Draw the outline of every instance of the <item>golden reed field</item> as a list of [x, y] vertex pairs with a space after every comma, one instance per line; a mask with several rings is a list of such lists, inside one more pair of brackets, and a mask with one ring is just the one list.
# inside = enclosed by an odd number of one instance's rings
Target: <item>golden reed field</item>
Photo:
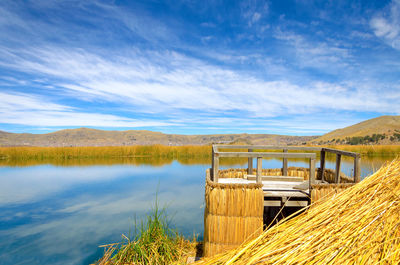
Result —
[[[160, 145], [150, 145], [146, 146], [138, 145], [133, 146], [117, 146], [95, 147], [0, 147], [0, 158], [5, 159], [14, 159], [23, 160], [34, 159], [38, 160], [49, 159], [93, 158], [112, 158], [121, 157], [125, 158], [134, 157], [160, 157], [176, 159], [180, 157], [190, 157], [194, 158], [211, 157], [211, 145], [205, 145], [170, 146]], [[348, 151], [356, 152], [361, 154], [370, 156], [379, 155], [393, 155], [400, 154], [400, 145], [333, 145], [327, 147]]]

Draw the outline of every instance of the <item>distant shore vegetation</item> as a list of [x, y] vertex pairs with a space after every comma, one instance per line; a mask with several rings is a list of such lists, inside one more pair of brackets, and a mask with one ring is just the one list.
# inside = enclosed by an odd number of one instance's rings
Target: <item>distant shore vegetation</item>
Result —
[[359, 136], [340, 138], [334, 138], [330, 140], [317, 142], [321, 145], [327, 144], [346, 145], [369, 145], [374, 144], [376, 145], [381, 144], [384, 142], [392, 144], [395, 144], [400, 142], [400, 131], [396, 130], [395, 131], [392, 135], [380, 134], [375, 134], [363, 136]]
[[[164, 165], [166, 160], [171, 163], [175, 160], [183, 164], [194, 164], [198, 163], [207, 164], [211, 163], [211, 145], [205, 145], [170, 146], [158, 145], [153, 145], [145, 146], [137, 145], [135, 146], [119, 146], [97, 147], [0, 147], [0, 163], [7, 161], [7, 164], [14, 162], [20, 164], [23, 162], [27, 164], [44, 163], [49, 163], [54, 164], [54, 160], [59, 165], [68, 165], [77, 160], [89, 160], [103, 164], [116, 162], [130, 164], [135, 163], [157, 165]], [[400, 145], [335, 145], [325, 145], [332, 148], [359, 153], [365, 156], [392, 156], [400, 154]], [[236, 161], [239, 163], [248, 161], [246, 159], [242, 161]]]
[[210, 156], [211, 146], [201, 145], [173, 146], [155, 145], [144, 146], [140, 145], [135, 145], [133, 146], [112, 146], [90, 147], [0, 147], [0, 157], [4, 159], [16, 159], [20, 160], [29, 159], [43, 160], [48, 159], [64, 159], [87, 158], [141, 158], [150, 157], [178, 159], [179, 158], [198, 158]]

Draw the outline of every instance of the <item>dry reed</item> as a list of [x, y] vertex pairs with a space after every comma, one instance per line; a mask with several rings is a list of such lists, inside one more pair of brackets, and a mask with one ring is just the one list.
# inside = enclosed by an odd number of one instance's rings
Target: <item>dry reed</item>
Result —
[[209, 180], [209, 170], [206, 171], [207, 176], [205, 194], [204, 235], [204, 256], [211, 256], [233, 248], [238, 246], [245, 240], [251, 236], [256, 236], [262, 232], [263, 224], [263, 193], [261, 184], [225, 184], [215, 183]]
[[291, 219], [282, 220], [279, 224], [267, 230], [255, 239], [243, 244], [239, 248], [218, 256], [200, 261], [198, 264], [399, 264], [400, 256], [400, 159], [396, 159], [384, 166], [378, 171], [361, 182], [339, 193], [313, 204], [305, 213]]
[[365, 156], [394, 156], [398, 154], [400, 154], [400, 145], [333, 145], [328, 147], [332, 148], [347, 151], [355, 152]]
[[141, 146], [137, 145], [135, 146], [112, 146], [90, 147], [0, 147], [0, 158], [5, 159], [23, 160], [34, 159], [39, 160], [55, 158], [60, 159], [87, 158], [102, 158], [125, 157], [151, 157], [182, 158], [205, 157], [211, 156], [211, 146], [169, 146], [159, 145]]

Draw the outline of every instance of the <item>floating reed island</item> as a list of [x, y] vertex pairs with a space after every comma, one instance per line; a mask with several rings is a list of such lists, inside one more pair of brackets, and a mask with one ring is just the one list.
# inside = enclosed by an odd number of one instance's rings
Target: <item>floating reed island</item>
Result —
[[[247, 239], [258, 236], [266, 227], [276, 223], [281, 219], [309, 206], [311, 202], [315, 202], [329, 194], [338, 193], [352, 186], [360, 181], [360, 154], [328, 148], [308, 147], [252, 146], [213, 145], [212, 150], [212, 168], [206, 171], [204, 230], [204, 256], [208, 257], [234, 248], [240, 245]], [[248, 167], [244, 169], [219, 169], [220, 158], [248, 158]], [[344, 175], [340, 171], [342, 156], [351, 156], [354, 160], [354, 168], [352, 177]], [[262, 169], [262, 158], [281, 158], [283, 162], [281, 169]], [[288, 161], [291, 158], [308, 159], [310, 168], [288, 167]], [[336, 170], [325, 169], [325, 159], [328, 152], [336, 155]], [[315, 168], [317, 151], [320, 156], [320, 168]], [[257, 161], [256, 169], [253, 169], [253, 158]], [[275, 152], [280, 148], [283, 152]], [[269, 150], [276, 150], [274, 152], [265, 152]]]
[[197, 263], [205, 265], [212, 264], [399, 264], [400, 258], [400, 160], [398, 158], [384, 166], [374, 174], [366, 178], [361, 182], [339, 193], [328, 196], [313, 203], [306, 212], [290, 219], [287, 218], [235, 249], [208, 259], [204, 259]]

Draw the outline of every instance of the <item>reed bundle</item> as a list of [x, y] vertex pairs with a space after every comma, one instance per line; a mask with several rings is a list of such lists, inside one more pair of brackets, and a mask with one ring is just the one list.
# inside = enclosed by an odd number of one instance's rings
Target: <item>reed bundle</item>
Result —
[[399, 264], [400, 256], [400, 159], [396, 159], [384, 166], [378, 171], [361, 182], [339, 193], [313, 204], [305, 213], [291, 219], [282, 220], [279, 224], [266, 230], [257, 238], [243, 244], [238, 248], [229, 252], [199, 262], [198, 264]]
[[251, 236], [261, 234], [263, 226], [263, 193], [261, 184], [225, 184], [215, 183], [209, 180], [209, 170], [207, 170], [207, 177], [205, 193], [205, 201], [204, 228], [204, 256], [211, 256], [233, 248], [238, 246], [245, 240]]

